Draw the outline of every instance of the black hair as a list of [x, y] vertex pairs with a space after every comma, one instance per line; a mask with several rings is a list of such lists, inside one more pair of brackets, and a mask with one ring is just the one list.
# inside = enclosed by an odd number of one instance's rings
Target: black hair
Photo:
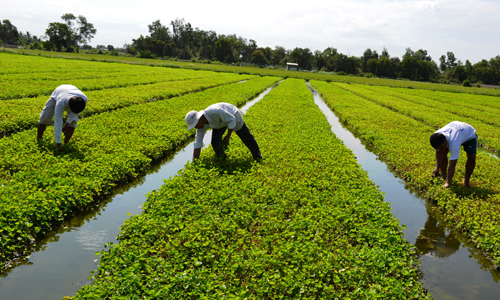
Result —
[[85, 100], [81, 97], [73, 97], [69, 99], [68, 103], [71, 111], [77, 114], [78, 114], [82, 111], [83, 111], [86, 105], [86, 104]]
[[436, 132], [432, 134], [430, 138], [430, 143], [433, 148], [436, 149], [441, 146], [444, 142], [446, 138], [445, 137], [442, 133], [441, 133]]

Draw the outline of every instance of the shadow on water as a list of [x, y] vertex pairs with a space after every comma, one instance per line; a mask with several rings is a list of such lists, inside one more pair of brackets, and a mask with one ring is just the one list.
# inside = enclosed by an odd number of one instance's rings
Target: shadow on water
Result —
[[[109, 242], [117, 242], [116, 237], [120, 231], [120, 227], [130, 215], [140, 214], [142, 210], [141, 206], [147, 199], [146, 195], [163, 184], [165, 179], [175, 176], [192, 158], [192, 153], [194, 138], [190, 138], [178, 151], [167, 156], [150, 167], [146, 174], [127, 184], [123, 184], [114, 189], [113, 193], [86, 210], [69, 218], [42, 239], [37, 241], [35, 246], [30, 249], [31, 255], [16, 262], [14, 266], [1, 274], [0, 283], [0, 299], [4, 300], [15, 299], [61, 299], [65, 296], [72, 296], [84, 285], [91, 283], [89, 279], [90, 273], [98, 268], [99, 258], [95, 253], [103, 250], [104, 245]], [[274, 86], [267, 89], [256, 98], [246, 103], [241, 109], [244, 113], [255, 103], [262, 99]], [[204, 145], [209, 146], [211, 138], [211, 131], [207, 131], [204, 138]]]
[[405, 183], [387, 168], [386, 164], [380, 161], [377, 156], [368, 150], [354, 135], [344, 128], [337, 118], [315, 90], [307, 83], [314, 97], [314, 101], [326, 116], [335, 135], [344, 142], [347, 147], [352, 150], [362, 168], [367, 171], [369, 176], [384, 194], [385, 200], [391, 204], [391, 210], [394, 216], [406, 227], [403, 231], [408, 242], [416, 246], [421, 262], [420, 268], [423, 273], [422, 283], [434, 299], [500, 299], [500, 289], [500, 273], [484, 255], [480, 250], [476, 248], [468, 239], [448, 226], [439, 212], [439, 208], [422, 198], [405, 186]]

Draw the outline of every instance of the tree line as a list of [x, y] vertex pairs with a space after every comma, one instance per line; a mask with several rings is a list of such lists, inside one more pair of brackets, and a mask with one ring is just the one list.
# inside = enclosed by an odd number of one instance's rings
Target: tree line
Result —
[[[343, 54], [333, 47], [329, 47], [322, 51], [318, 50], [312, 51], [308, 48], [286, 49], [282, 46], [268, 47], [259, 47], [255, 40], [241, 37], [234, 34], [218, 34], [212, 30], [207, 31], [195, 28], [183, 19], [177, 19], [166, 25], [157, 20], [148, 25], [149, 34], [132, 40], [132, 44], [125, 44], [122, 50], [127, 54], [145, 58], [182, 59], [208, 63], [217, 62], [229, 64], [246, 65], [251, 64], [263, 67], [282, 68], [289, 62], [297, 63], [301, 70], [331, 72], [338, 74], [346, 74], [436, 82], [441, 81], [458, 82], [466, 84], [477, 83], [496, 85], [500, 84], [500, 56], [473, 64], [468, 60], [464, 63], [456, 58], [451, 51], [440, 57], [438, 65], [423, 48], [415, 51], [407, 48], [402, 58], [390, 56], [387, 49], [383, 48], [381, 52], [367, 48], [360, 57]], [[88, 44], [96, 33], [95, 27], [82, 16], [77, 17], [72, 14], [66, 14], [61, 17], [64, 22], [54, 22], [49, 24], [44, 37], [39, 38], [20, 32], [7, 19], [0, 23], [0, 43], [27, 45], [38, 49], [64, 51], [76, 51], [80, 48], [91, 49]], [[113, 46], [98, 45], [99, 49], [116, 50]]]

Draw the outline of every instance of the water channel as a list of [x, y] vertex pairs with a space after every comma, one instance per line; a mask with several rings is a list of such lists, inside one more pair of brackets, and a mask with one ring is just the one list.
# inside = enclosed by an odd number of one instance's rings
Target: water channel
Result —
[[[129, 184], [116, 189], [114, 195], [99, 203], [99, 205], [65, 222], [55, 231], [37, 244], [30, 257], [23, 260], [0, 279], [0, 299], [61, 299], [65, 296], [73, 296], [82, 285], [90, 284], [90, 271], [96, 270], [99, 262], [95, 252], [101, 251], [106, 242], [115, 242], [121, 225], [131, 215], [139, 214], [148, 192], [161, 186], [164, 180], [176, 175], [192, 157], [192, 141], [187, 146], [157, 164], [143, 177]], [[394, 216], [406, 225], [405, 237], [409, 243], [415, 244], [422, 253], [421, 266], [424, 276], [421, 281], [435, 299], [498, 299], [500, 294], [499, 272], [491, 269], [491, 264], [473, 247], [469, 247], [467, 239], [454, 232], [441, 223], [439, 214], [435, 214], [432, 205], [406, 189], [404, 183], [395, 177], [375, 155], [367, 150], [349, 131], [345, 130], [318, 94], [311, 88], [315, 102], [325, 115], [332, 126], [332, 130], [356, 156], [360, 165], [367, 171], [370, 177], [385, 195], [386, 201], [390, 202]], [[241, 108], [244, 112], [273, 88], [270, 88]], [[210, 145], [211, 131], [205, 135], [204, 144]]]

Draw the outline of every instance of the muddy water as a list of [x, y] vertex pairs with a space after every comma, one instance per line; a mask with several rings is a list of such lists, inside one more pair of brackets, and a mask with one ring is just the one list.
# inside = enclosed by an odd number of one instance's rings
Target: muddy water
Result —
[[480, 252], [472, 246], [466, 238], [448, 227], [445, 223], [441, 222], [442, 216], [436, 212], [437, 209], [423, 199], [406, 188], [404, 182], [389, 171], [385, 163], [378, 160], [376, 155], [367, 150], [363, 144], [347, 130], [342, 127], [337, 118], [324, 102], [316, 91], [308, 85], [313, 93], [314, 101], [323, 112], [327, 118], [335, 135], [342, 140], [346, 146], [352, 150], [363, 169], [367, 171], [369, 176], [385, 195], [385, 201], [391, 203], [391, 209], [394, 217], [407, 227], [404, 231], [406, 240], [417, 247], [422, 254], [420, 258], [421, 264], [420, 268], [423, 273], [422, 283], [434, 299], [500, 299], [500, 274]]
[[[82, 285], [90, 284], [90, 272], [96, 270], [99, 262], [95, 252], [102, 251], [106, 242], [117, 242], [116, 237], [120, 231], [120, 227], [129, 216], [142, 213], [141, 205], [145, 202], [147, 193], [160, 187], [164, 180], [176, 175], [192, 157], [194, 141], [189, 141], [185, 147], [162, 161], [151, 168], [147, 175], [140, 178], [133, 182], [116, 189], [114, 194], [86, 212], [76, 216], [65, 222], [57, 229], [41, 241], [37, 241], [37, 247], [33, 249], [31, 256], [20, 262], [17, 267], [10, 270], [0, 278], [0, 300], [29, 299], [61, 299], [65, 296], [72, 296], [79, 290]], [[240, 109], [244, 112], [256, 102], [262, 99], [273, 88], [269, 88]], [[205, 148], [210, 144], [212, 131], [208, 131], [204, 138]]]

